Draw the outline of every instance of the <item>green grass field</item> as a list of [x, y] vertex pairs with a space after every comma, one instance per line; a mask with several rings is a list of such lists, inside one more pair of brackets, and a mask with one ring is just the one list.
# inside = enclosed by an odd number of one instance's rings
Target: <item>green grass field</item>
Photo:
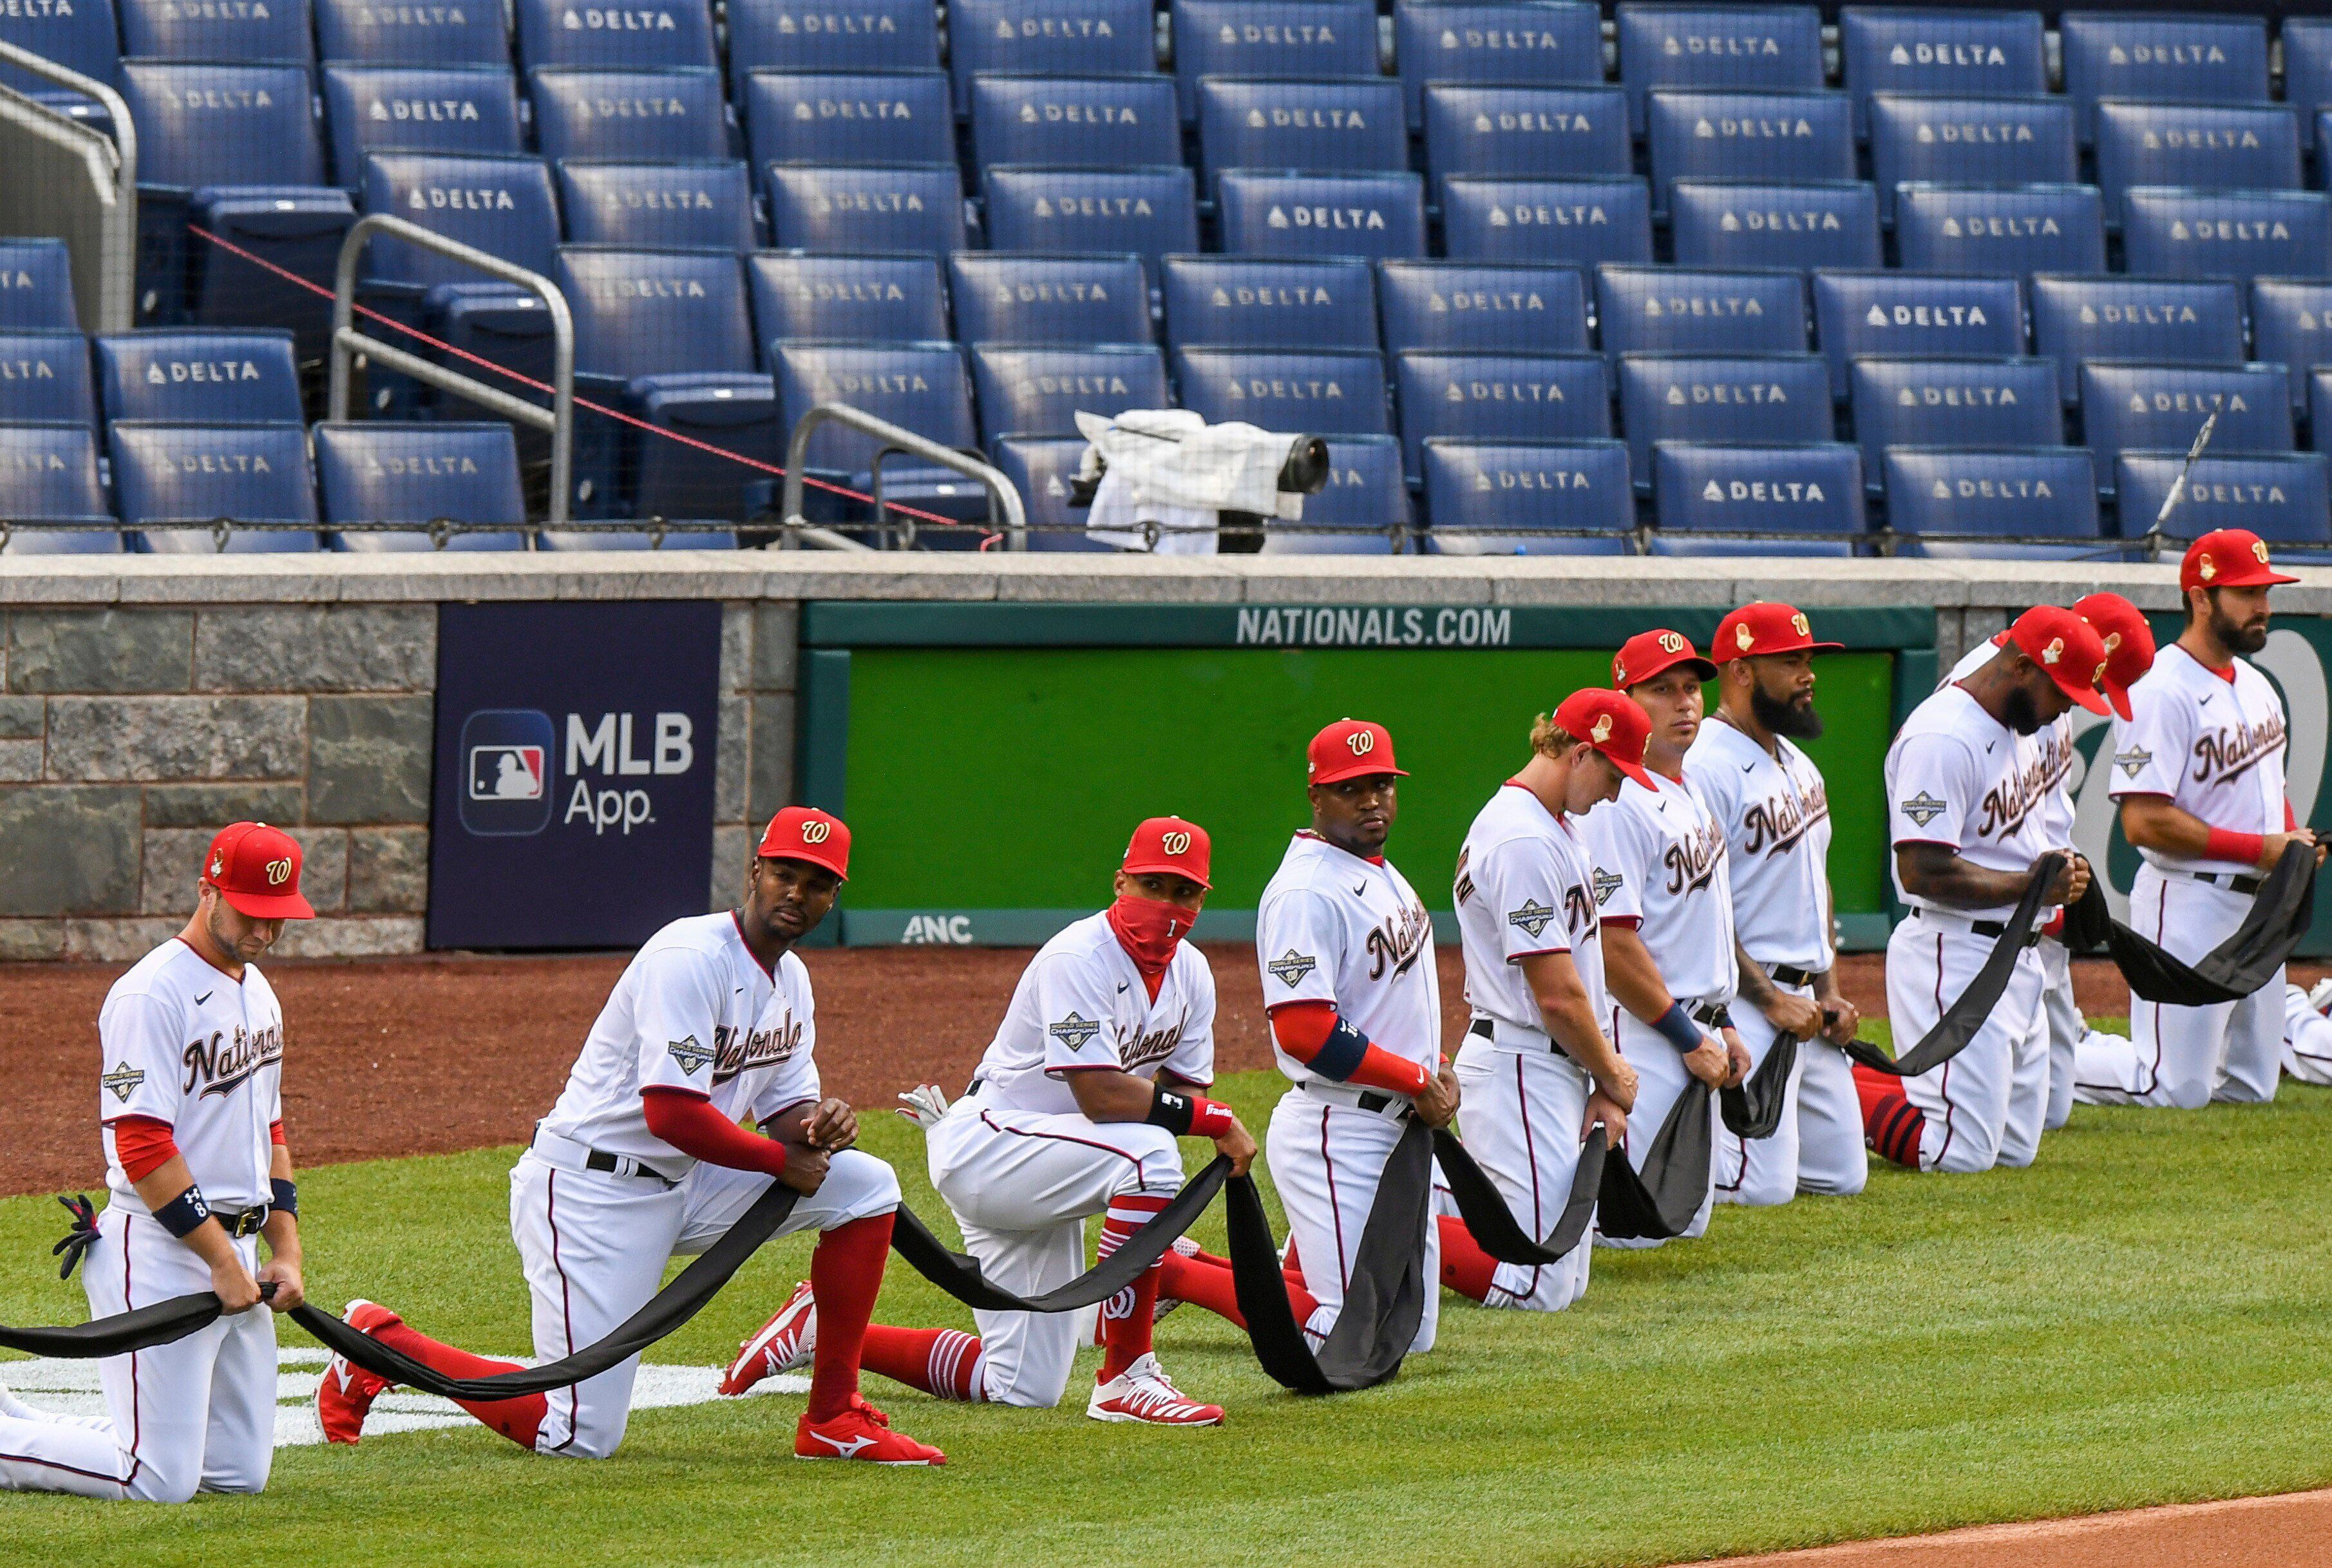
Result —
[[[2080, 1109], [2031, 1170], [1951, 1179], [1878, 1171], [1863, 1198], [1719, 1214], [1708, 1239], [1652, 1253], [1598, 1253], [1587, 1299], [1559, 1317], [1488, 1312], [1445, 1296], [1440, 1347], [1382, 1389], [1326, 1401], [1301, 1401], [1268, 1384], [1229, 1325], [1187, 1307], [1161, 1326], [1161, 1352], [1187, 1391], [1228, 1407], [1223, 1430], [1165, 1432], [1087, 1422], [1075, 1406], [1041, 1412], [941, 1404], [877, 1381], [867, 1391], [904, 1429], [948, 1448], [950, 1466], [927, 1473], [796, 1464], [788, 1457], [798, 1396], [637, 1414], [620, 1456], [604, 1464], [540, 1460], [476, 1428], [370, 1438], [361, 1448], [283, 1450], [266, 1495], [159, 1509], [31, 1496], [0, 1497], [0, 1560], [15, 1563], [503, 1564], [917, 1563], [1639, 1563], [2172, 1501], [2284, 1491], [2332, 1483], [2332, 1254], [2322, 1238], [2332, 1161], [2332, 1093], [2287, 1085], [2275, 1106], [2185, 1114]], [[486, 1352], [524, 1348], [528, 1309], [506, 1224], [508, 1150], [320, 1169], [303, 1180], [311, 1294], [331, 1305], [358, 1293], [391, 1302], [425, 1330]], [[0, 1315], [12, 1323], [79, 1321], [84, 1299], [46, 1266], [61, 1212], [43, 1197], [0, 1201]], [[804, 1271], [807, 1242], [773, 1246], [655, 1361], [720, 1362]], [[897, 1163], [915, 1209], [938, 1224], [946, 1213], [924, 1182], [919, 1133], [894, 1116], [869, 1116], [866, 1145]], [[887, 1321], [969, 1325], [969, 1315], [895, 1263], [880, 1309]], [[1223, 1088], [1257, 1127], [1280, 1080], [1252, 1073]]]

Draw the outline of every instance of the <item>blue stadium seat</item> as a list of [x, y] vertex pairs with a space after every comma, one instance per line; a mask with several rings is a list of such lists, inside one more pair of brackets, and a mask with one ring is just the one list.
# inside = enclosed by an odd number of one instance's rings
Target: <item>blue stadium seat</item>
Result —
[[765, 348], [774, 339], [808, 339], [909, 341], [942, 339], [949, 336], [946, 299], [936, 259], [926, 254], [859, 255], [789, 251], [756, 253], [745, 262], [759, 342]]
[[2058, 360], [2062, 393], [2069, 402], [2078, 393], [2078, 366], [2087, 359], [2238, 365], [2245, 359], [2241, 291], [2232, 282], [2042, 273], [2031, 278], [2030, 300], [2037, 353]]
[[1133, 76], [1087, 77], [981, 75], [973, 80], [970, 101], [971, 141], [975, 167], [999, 163], [1128, 167], [1178, 163], [1181, 157], [1179, 113], [1172, 80], [1158, 74]]
[[1372, 76], [1380, 70], [1376, 8], [1369, 0], [1173, 0], [1171, 10], [1174, 68], [1183, 119], [1196, 119], [1199, 80], [1209, 75], [1352, 77]]
[[2256, 102], [2270, 98], [2266, 24], [2259, 16], [2068, 12], [2060, 20], [2064, 90], [2074, 104], [2084, 141], [2095, 135], [2096, 106], [2100, 100]]
[[2250, 300], [2255, 353], [2259, 359], [2287, 364], [2290, 372], [2294, 408], [2307, 408], [2307, 376], [2316, 365], [2332, 363], [2332, 280], [2259, 277], [2251, 282]]
[[1395, 356], [1395, 373], [1404, 456], [1411, 474], [1421, 473], [1423, 443], [1436, 437], [1491, 441], [1608, 437], [1611, 433], [1611, 390], [1606, 362], [1596, 353], [1549, 355], [1415, 350]]
[[970, 81], [980, 73], [1092, 75], [1146, 73], [1157, 70], [1152, 0], [953, 0], [950, 5], [949, 52], [959, 113], [969, 113]]
[[1367, 263], [1350, 259], [1289, 260], [1247, 257], [1178, 255], [1167, 258], [1162, 273], [1167, 340], [1171, 346], [1266, 347], [1377, 349], [1380, 343], [1372, 270]]
[[2131, 272], [2172, 276], [2224, 276], [2247, 281], [2256, 276], [2332, 274], [2332, 199], [2321, 192], [2293, 190], [2235, 190], [2135, 186], [2125, 195], [2124, 243], [2127, 267]]
[[[641, 433], [632, 438], [626, 508], [633, 518], [676, 521], [744, 521], [750, 513], [748, 485], [775, 472], [784, 460], [788, 426], [779, 423], [772, 378], [760, 373], [727, 371], [662, 374], [633, 379], [626, 393], [632, 408], [655, 429], [674, 431], [686, 440], [668, 440]], [[695, 535], [675, 541], [674, 547], [731, 548], [733, 537]], [[731, 452], [750, 461], [741, 464], [722, 454]]]
[[229, 536], [225, 549], [232, 553], [303, 552], [318, 550], [316, 505], [304, 426], [298, 424], [209, 425], [116, 421], [108, 427], [112, 478], [121, 519], [128, 528], [139, 531], [143, 548], [152, 553], [213, 554], [218, 548], [215, 534], [205, 530], [145, 528], [149, 523], [225, 520], [234, 524], [295, 523], [307, 525], [309, 531], [238, 527]]
[[788, 163], [881, 165], [952, 162], [956, 152], [948, 79], [936, 70], [893, 73], [784, 73], [757, 71], [748, 77], [741, 108], [755, 167]]
[[1634, 169], [1623, 91], [1602, 85], [1523, 86], [1436, 82], [1422, 96], [1427, 169], [1438, 194], [1446, 177], [1458, 175], [1560, 177], [1630, 175]]
[[2097, 483], [2102, 491], [2112, 485], [2114, 460], [2124, 451], [2185, 449], [2208, 416], [2216, 412], [2211, 453], [2290, 452], [2296, 445], [2287, 370], [2282, 365], [2252, 363], [2231, 366], [2147, 364], [2091, 360], [2079, 366], [2079, 383], [2086, 440], [2096, 459]]
[[1029, 552], [1113, 553], [1113, 547], [1084, 536], [1086, 511], [1068, 506], [1072, 480], [1079, 471], [1086, 444], [1082, 437], [1008, 437], [993, 443], [992, 463], [1011, 482], [1021, 496], [1029, 530], [1027, 542]]
[[2285, 100], [2300, 116], [2300, 129], [2312, 149], [2321, 145], [2317, 116], [2332, 103], [2332, 17], [2285, 15], [2279, 32], [2285, 84]]
[[168, 329], [96, 336], [92, 341], [102, 407], [106, 418], [204, 424], [300, 422], [303, 413], [292, 335], [284, 331], [215, 331]]
[[71, 272], [71, 252], [63, 240], [52, 238], [0, 237], [0, 328], [14, 330], [37, 328], [78, 329], [78, 315]]
[[1878, 92], [1938, 94], [1962, 100], [2009, 98], [2046, 93], [2050, 85], [2044, 33], [2040, 14], [1889, 6], [1845, 6], [1839, 12], [1839, 35], [1844, 85], [1855, 102], [1858, 132], [1863, 128], [1872, 95]]
[[[779, 399], [780, 426], [788, 432], [817, 402], [840, 401], [957, 450], [976, 450], [979, 440], [969, 385], [960, 350], [951, 342], [881, 344], [796, 341], [773, 343], [769, 352]], [[812, 469], [843, 476], [857, 490], [868, 490], [878, 442], [839, 426], [827, 425], [813, 435], [808, 458]], [[908, 499], [890, 479], [894, 471], [911, 471], [911, 460], [894, 458], [885, 469], [884, 496]]]
[[516, 81], [508, 69], [476, 66], [441, 68], [339, 63], [323, 68], [323, 99], [334, 176], [340, 185], [353, 189], [361, 179], [362, 158], [368, 151], [394, 149], [517, 155], [523, 150]]
[[964, 247], [966, 241], [961, 180], [954, 162], [884, 166], [777, 165], [766, 168], [772, 238], [777, 247], [834, 251], [919, 251], [940, 254]]
[[2214, 190], [2299, 188], [2301, 185], [2300, 120], [2290, 108], [2268, 102], [2198, 104], [2110, 100], [2097, 105], [2095, 132], [2098, 182], [2106, 197], [2109, 218], [2119, 218], [2126, 192], [2133, 186], [2184, 186]]
[[1154, 283], [1161, 258], [1168, 253], [1195, 252], [1199, 246], [1194, 176], [1181, 166], [1116, 170], [1065, 169], [1029, 166], [990, 166], [983, 174], [987, 200], [986, 224], [989, 244], [995, 249], [1066, 253], [1129, 252], [1142, 256]]
[[2308, 404], [2312, 447], [2320, 452], [2332, 446], [2332, 370], [2318, 367], [2311, 368], [2308, 375]]
[[1428, 82], [1524, 87], [1602, 83], [1603, 67], [1600, 8], [1574, 0], [1399, 0], [1394, 6], [1395, 54], [1411, 126], [1422, 124], [1423, 89]]
[[1653, 260], [1649, 185], [1639, 176], [1591, 180], [1539, 180], [1455, 176], [1445, 182], [1442, 196], [1447, 254], [1457, 260], [1592, 266], [1606, 262], [1649, 263]]
[[[949, 259], [949, 277], [959, 339], [968, 343], [1039, 345], [1151, 342], [1153, 337], [1147, 280], [1140, 257], [1131, 254], [1074, 256], [961, 251]], [[893, 336], [943, 336], [940, 333], [887, 334]]]
[[1173, 357], [1174, 378], [1180, 390], [1180, 406], [1199, 413], [1210, 424], [1239, 419], [1267, 430], [1323, 435], [1391, 433], [1384, 366], [1379, 354], [1348, 350], [1302, 352], [1212, 348], [1177, 349]]
[[[1654, 445], [1652, 485], [1659, 524], [1651, 540], [1651, 553], [1660, 555], [1851, 556], [1867, 526], [1860, 452], [1850, 445], [1825, 442], [1786, 445], [1716, 444], [1668, 440]], [[1766, 534], [1833, 536], [1837, 538], [1761, 538]]]
[[1210, 184], [1227, 168], [1319, 171], [1406, 171], [1409, 148], [1398, 82], [1385, 78], [1315, 79], [1206, 77], [1197, 84], [1197, 115], [1202, 173]]
[[[2098, 550], [2102, 538], [2097, 492], [2088, 452], [2071, 447], [1921, 447], [1896, 445], [1886, 449], [1882, 461], [1888, 527], [1902, 537], [1897, 553], [1914, 557], [2068, 559]], [[2065, 540], [2058, 544], [2010, 542], [2016, 536]]]
[[124, 57], [149, 61], [182, 61], [217, 63], [297, 62], [306, 68], [315, 62], [309, 0], [275, 0], [275, 4], [187, 4], [181, 0], [116, 0]]
[[1233, 168], [1218, 176], [1218, 206], [1225, 253], [1260, 255], [1393, 257], [1419, 256], [1427, 253], [1422, 177], [1409, 172], [1313, 174]]
[[0, 554], [119, 553], [122, 548], [121, 535], [114, 528], [45, 529], [29, 525], [43, 522], [112, 525], [100, 479], [95, 434], [87, 420], [53, 423], [0, 422], [0, 518], [10, 525], [0, 541]]
[[1809, 344], [1803, 275], [1792, 270], [1728, 272], [1610, 263], [1596, 270], [1597, 316], [1602, 349], [1608, 358], [1629, 352], [1691, 351], [1706, 354], [1802, 353]]
[[1171, 406], [1162, 355], [1151, 345], [1033, 346], [977, 344], [970, 351], [983, 439], [990, 445], [1007, 435], [1067, 436], [1078, 432], [1074, 416], [1081, 411], [1110, 418], [1129, 409], [1150, 409]]
[[578, 0], [514, 0], [518, 60], [526, 73], [546, 66], [622, 68], [692, 67], [718, 68], [715, 35], [708, 0], [627, 0], [622, 7], [587, 5]]
[[[364, 158], [362, 197], [366, 212], [390, 214], [539, 273], [549, 273], [561, 234], [549, 167], [540, 158], [374, 152]], [[480, 275], [467, 265], [391, 239], [371, 241], [363, 276], [384, 282], [416, 286], [473, 282]]]
[[1415, 523], [1403, 471], [1400, 444], [1389, 435], [1347, 435], [1329, 439], [1328, 481], [1321, 492], [1305, 497], [1301, 521], [1267, 525], [1261, 554], [1394, 554], [1398, 539], [1405, 546]]
[[1868, 120], [1872, 167], [1883, 222], [1894, 222], [1897, 185], [1906, 182], [2010, 185], [2039, 183], [2073, 184], [2079, 180], [2079, 150], [2071, 106], [2059, 97], [1969, 99], [1902, 93], [1878, 93], [1859, 102]]
[[535, 128], [541, 156], [553, 161], [583, 158], [650, 161], [727, 158], [731, 155], [721, 77], [716, 72], [698, 68], [634, 70], [553, 68], [535, 71], [530, 79]]
[[1564, 353], [1588, 350], [1586, 277], [1578, 267], [1452, 261], [1395, 260], [1378, 263], [1378, 293], [1384, 345], [1388, 350], [1430, 349]]
[[2081, 185], [1967, 186], [1918, 182], [1898, 187], [1895, 233], [1900, 266], [1911, 271], [2028, 276], [2038, 272], [2103, 272], [2106, 259], [2103, 198], [2097, 186]]
[[1841, 93], [1679, 90], [1668, 89], [1647, 94], [1648, 144], [1656, 208], [1664, 206], [1668, 187], [1677, 179], [1753, 179], [1769, 184], [1853, 181], [1858, 175], [1850, 100]]
[[447, 0], [444, 4], [381, 5], [376, 0], [312, 0], [318, 52], [322, 61], [424, 66], [490, 65], [509, 69], [511, 51], [502, 6], [467, 0]]
[[1880, 474], [1884, 451], [1890, 446], [2054, 447], [2064, 440], [2063, 402], [2057, 366], [2051, 359], [2021, 358], [1967, 359], [1858, 357], [1849, 366], [1849, 401], [1857, 437], [1864, 448], [1867, 473], [1875, 483]]
[[1848, 360], [1862, 356], [1993, 357], [2021, 355], [2025, 343], [2021, 286], [2015, 278], [1873, 272], [1825, 271], [1814, 275], [1812, 289], [1818, 337], [1830, 365], [1834, 395], [1848, 396]]
[[1826, 366], [1813, 354], [1716, 355], [1706, 353], [1654, 353], [1623, 355], [1616, 364], [1622, 426], [1636, 472], [1649, 483], [1653, 473], [1652, 447], [1658, 442], [1747, 443], [1769, 445], [1830, 441], [1835, 430]]
[[[112, 0], [81, 0], [77, 3], [0, 5], [0, 39], [108, 85], [118, 85], [120, 53]], [[94, 121], [105, 115], [100, 106], [47, 81], [9, 66], [0, 65], [0, 82], [73, 118]]]
[[1635, 553], [1636, 516], [1627, 446], [1617, 440], [1560, 442], [1479, 442], [1436, 440], [1426, 443], [1423, 454], [1424, 490], [1429, 523], [1427, 539], [1439, 554], [1622, 555]]
[[88, 341], [76, 330], [49, 329], [0, 330], [0, 425], [69, 422], [91, 425], [97, 416]]
[[708, 248], [739, 253], [750, 250], [756, 243], [750, 171], [742, 160], [656, 162], [571, 159], [557, 164], [560, 204], [566, 213], [568, 239], [573, 243], [652, 248]]
[[754, 70], [804, 71], [887, 71], [935, 67], [940, 62], [935, 8], [928, 0], [854, 0], [845, 8], [827, 0], [743, 0], [727, 8], [732, 91], [741, 99], [746, 74]]
[[139, 132], [139, 176], [141, 186], [192, 187], [219, 185], [318, 186], [324, 181], [323, 150], [314, 122], [308, 74], [297, 65], [215, 64], [131, 60], [123, 63], [121, 91]]
[[[449, 421], [430, 423], [318, 424], [311, 434], [326, 541], [332, 550], [366, 553], [451, 550], [523, 550], [527, 540], [518, 528], [527, 522], [517, 449], [510, 425]], [[440, 522], [511, 525], [509, 531], [445, 531], [441, 547], [426, 525]], [[416, 523], [412, 531], [337, 530], [334, 525], [384, 522]]]
[[1814, 6], [1759, 4], [1649, 4], [1625, 0], [1614, 8], [1620, 79], [1627, 88], [1637, 130], [1644, 129], [1644, 94], [1656, 88], [1814, 90], [1825, 85], [1821, 14]]
[[1866, 182], [1773, 184], [1743, 180], [1677, 180], [1670, 186], [1671, 231], [1677, 264], [1708, 267], [1877, 268], [1882, 263], [1875, 187]]
[[[2327, 512], [2327, 457], [2312, 452], [2278, 454], [2207, 455], [2196, 462], [2167, 527], [2171, 537], [2187, 540], [2219, 529], [2240, 528], [2277, 544], [2332, 545], [2332, 517]], [[2136, 538], [2149, 528], [2184, 465], [2184, 451], [2144, 454], [2125, 453], [2116, 466], [2123, 537]]]

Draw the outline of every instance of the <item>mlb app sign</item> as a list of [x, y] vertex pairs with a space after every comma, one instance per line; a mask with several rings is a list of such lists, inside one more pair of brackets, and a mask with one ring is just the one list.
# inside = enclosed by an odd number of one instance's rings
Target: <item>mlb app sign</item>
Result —
[[709, 908], [720, 623], [718, 604], [446, 605], [440, 609], [437, 739], [428, 939], [431, 946], [529, 949], [634, 946], [672, 918]]

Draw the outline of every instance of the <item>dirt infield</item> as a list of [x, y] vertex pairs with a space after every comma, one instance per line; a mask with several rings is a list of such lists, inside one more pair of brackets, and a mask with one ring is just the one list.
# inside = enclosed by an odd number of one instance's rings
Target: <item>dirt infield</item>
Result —
[[1925, 1536], [1854, 1543], [1807, 1551], [1726, 1560], [1710, 1568], [2315, 1568], [2332, 1560], [2332, 1489], [2276, 1496], [2165, 1506], [2080, 1518], [1973, 1528]]

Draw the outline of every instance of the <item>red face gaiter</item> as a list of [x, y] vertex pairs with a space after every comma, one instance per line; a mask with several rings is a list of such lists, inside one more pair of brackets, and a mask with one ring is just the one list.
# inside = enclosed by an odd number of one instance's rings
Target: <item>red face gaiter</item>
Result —
[[1181, 938], [1191, 929], [1196, 916], [1189, 911], [1164, 903], [1128, 896], [1120, 898], [1106, 911], [1106, 918], [1121, 944], [1133, 961], [1143, 980], [1151, 1000], [1155, 1002], [1166, 970]]

